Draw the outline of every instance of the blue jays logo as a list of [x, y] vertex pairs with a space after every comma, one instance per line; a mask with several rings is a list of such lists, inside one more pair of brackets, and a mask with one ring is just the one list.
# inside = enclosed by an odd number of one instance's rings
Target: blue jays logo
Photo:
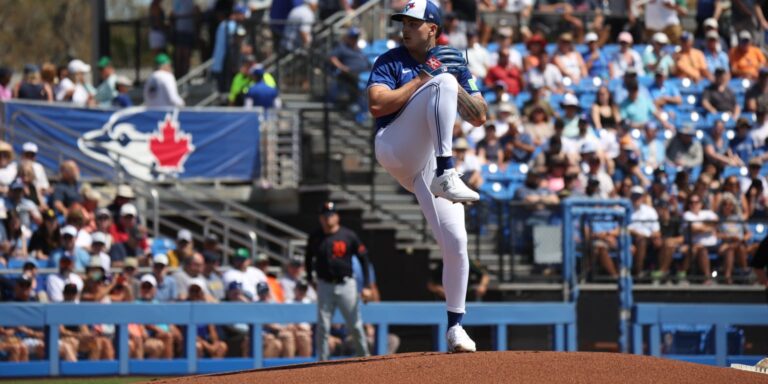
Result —
[[182, 131], [178, 116], [178, 109], [168, 113], [160, 120], [155, 120], [155, 126], [147, 124], [146, 117], [153, 114], [142, 114], [147, 110], [143, 107], [134, 107], [115, 112], [101, 128], [85, 133], [78, 141], [78, 146], [82, 152], [92, 158], [125, 171], [131, 175], [143, 180], [163, 179], [167, 176], [173, 176], [184, 172], [184, 165], [189, 156], [195, 149], [192, 143], [192, 135]]
[[407, 13], [410, 9], [415, 8], [415, 2], [410, 2], [406, 4], [404, 9], [403, 12], [403, 13]]

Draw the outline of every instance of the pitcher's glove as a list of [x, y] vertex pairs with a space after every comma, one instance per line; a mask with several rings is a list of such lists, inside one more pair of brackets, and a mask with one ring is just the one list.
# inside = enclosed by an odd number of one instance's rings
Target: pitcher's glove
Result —
[[458, 75], [466, 71], [468, 63], [459, 50], [449, 46], [436, 46], [427, 52], [425, 63], [421, 65], [421, 70], [431, 77], [433, 77], [443, 73], [449, 73], [454, 75]]

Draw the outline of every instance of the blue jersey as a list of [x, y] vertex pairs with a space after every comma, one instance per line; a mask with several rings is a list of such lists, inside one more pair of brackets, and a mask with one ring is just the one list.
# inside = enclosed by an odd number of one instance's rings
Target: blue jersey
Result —
[[[420, 64], [412, 57], [404, 46], [400, 46], [390, 50], [379, 57], [376, 61], [370, 74], [367, 86], [369, 88], [374, 85], [382, 85], [387, 86], [390, 90], [398, 89], [418, 76], [420, 68]], [[469, 71], [466, 71], [458, 77], [458, 83], [463, 88], [471, 95], [480, 92], [472, 76]], [[377, 129], [385, 127], [401, 113], [402, 109], [391, 114], [377, 118], [376, 123]]]

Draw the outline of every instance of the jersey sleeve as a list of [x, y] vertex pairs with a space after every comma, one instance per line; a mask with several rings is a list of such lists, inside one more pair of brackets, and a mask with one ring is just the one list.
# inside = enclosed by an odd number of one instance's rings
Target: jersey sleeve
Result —
[[476, 80], [472, 75], [469, 70], [465, 70], [458, 78], [458, 82], [465, 90], [468, 94], [472, 95], [476, 94], [480, 94], [480, 90], [477, 84]]
[[376, 61], [371, 71], [366, 88], [369, 88], [375, 85], [382, 85], [387, 86], [390, 90], [396, 89], [396, 79], [397, 69], [395, 64], [388, 55], [383, 55]]

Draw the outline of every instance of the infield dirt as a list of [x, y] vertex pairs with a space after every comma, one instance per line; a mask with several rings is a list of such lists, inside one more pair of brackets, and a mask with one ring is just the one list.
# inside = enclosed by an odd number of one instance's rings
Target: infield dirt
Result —
[[424, 352], [344, 360], [220, 374], [157, 380], [151, 383], [185, 384], [294, 383], [331, 383], [336, 384], [385, 383], [451, 384], [466, 383], [523, 383], [527, 384], [550, 383], [631, 384], [687, 383], [696, 384], [755, 384], [768, 383], [768, 375], [644, 356], [604, 353], [572, 352], [511, 352], [481, 352], [469, 354], [451, 354]]

